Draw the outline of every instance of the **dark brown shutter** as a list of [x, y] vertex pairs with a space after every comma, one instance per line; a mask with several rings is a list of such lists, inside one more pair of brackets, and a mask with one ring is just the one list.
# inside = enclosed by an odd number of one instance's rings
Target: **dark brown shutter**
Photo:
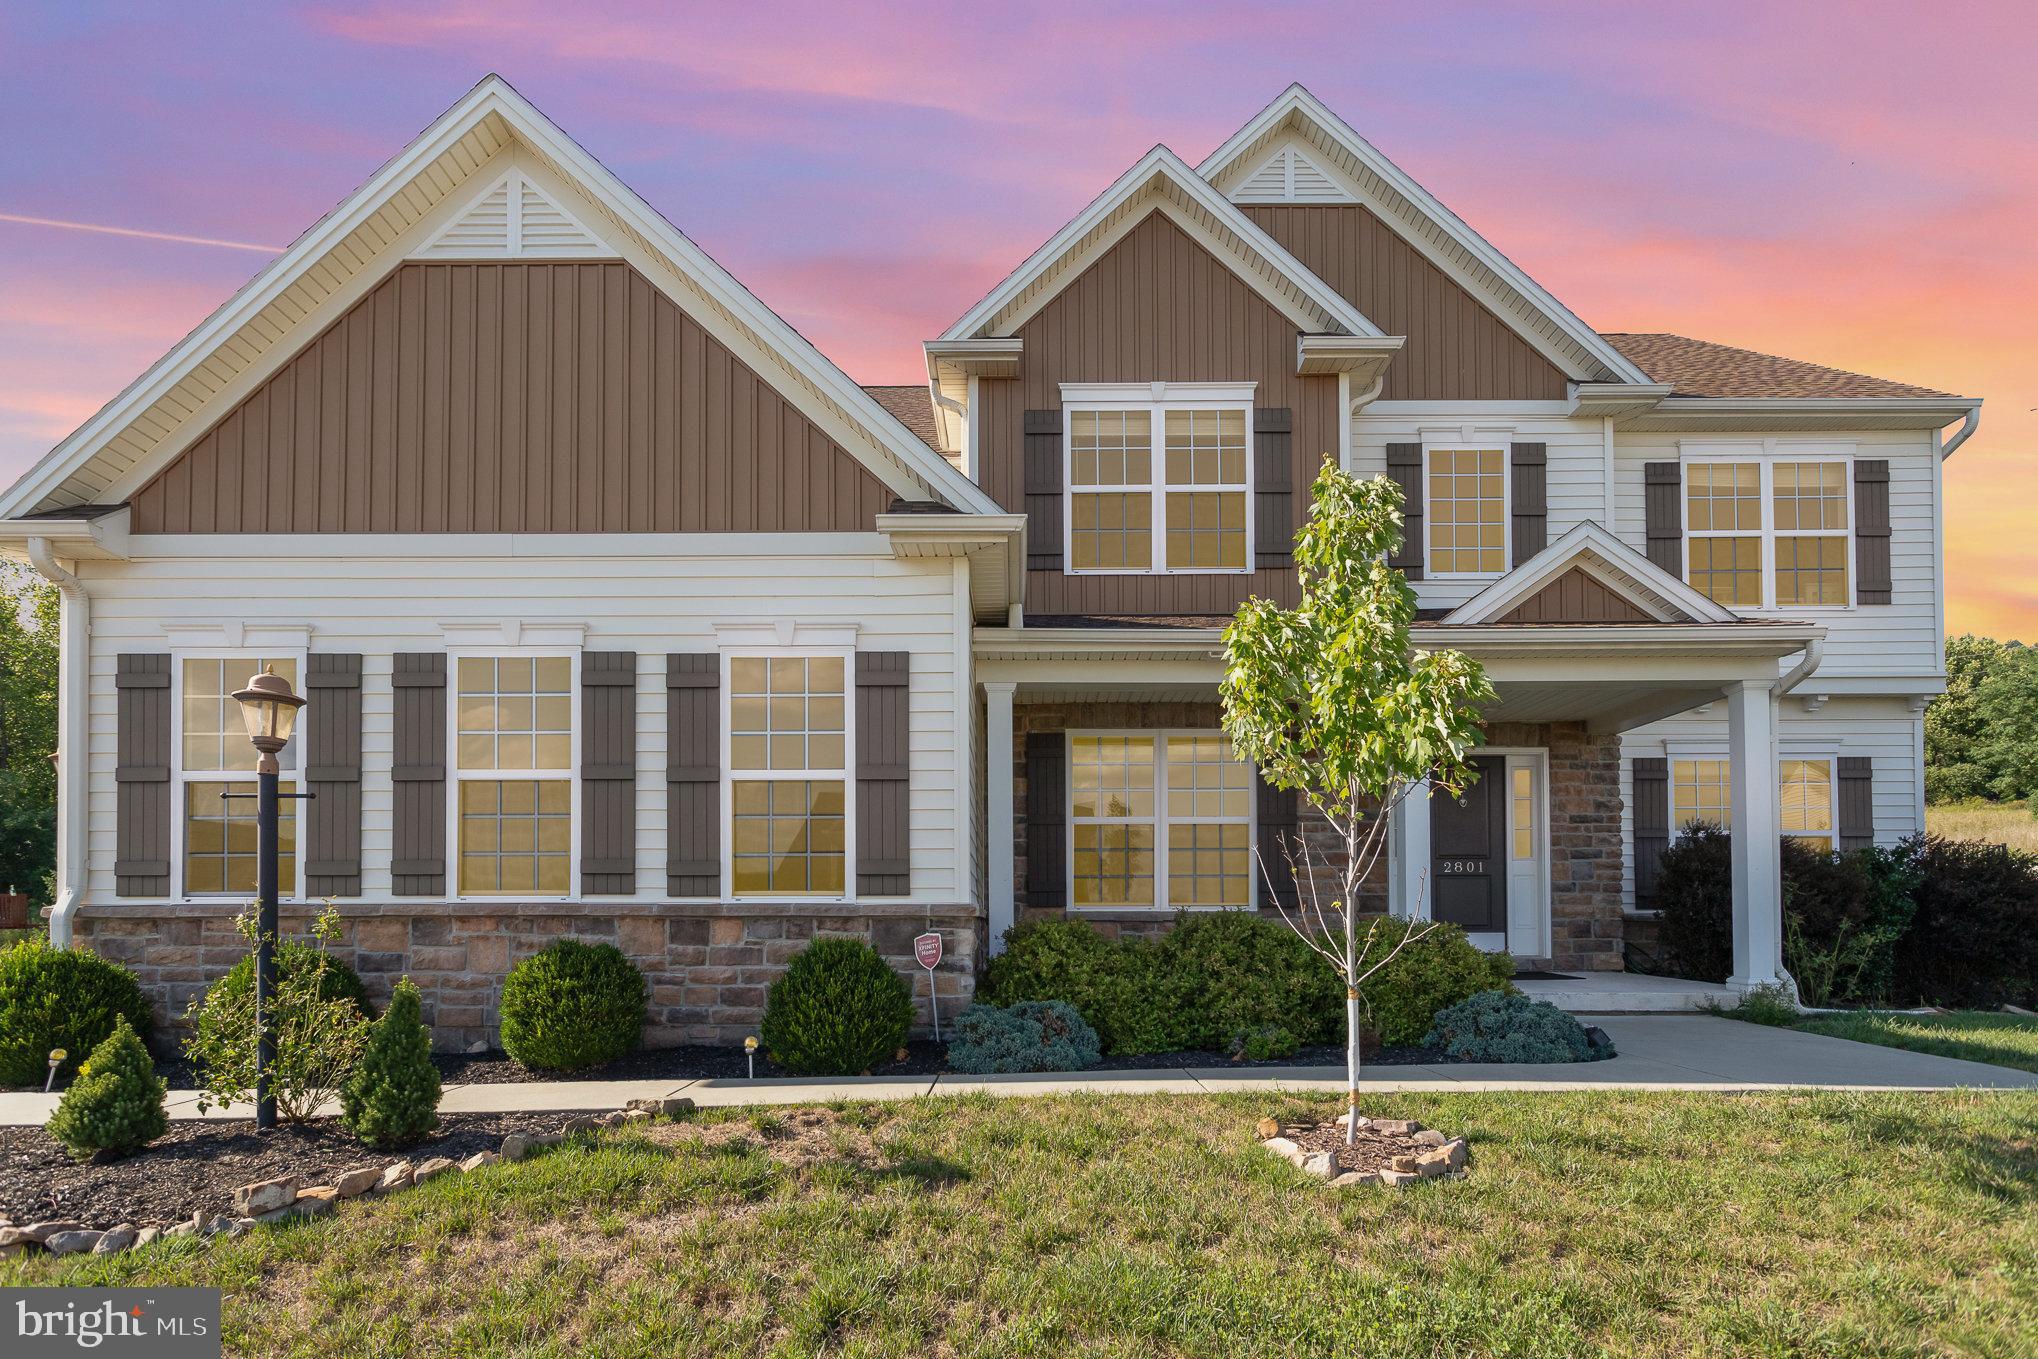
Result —
[[1855, 603], [1862, 605], [1889, 605], [1892, 601], [1890, 494], [1889, 489], [1889, 461], [1882, 459], [1861, 459], [1854, 463], [1854, 498], [1856, 577]]
[[162, 897], [170, 893], [171, 793], [171, 656], [167, 654], [122, 654], [117, 657], [116, 858], [116, 891], [119, 896]]
[[1681, 469], [1678, 462], [1652, 462], [1645, 465], [1644, 472], [1646, 554], [1651, 563], [1672, 576], [1683, 579], [1684, 573], [1682, 534]]
[[1254, 410], [1254, 464], [1255, 565], [1260, 568], [1288, 568], [1293, 566], [1293, 543], [1296, 532], [1292, 446], [1292, 412], [1290, 408], [1267, 408]]
[[314, 653], [309, 655], [305, 677], [307, 703], [303, 720], [306, 732], [304, 784], [312, 799], [300, 805], [299, 818], [304, 830], [306, 896], [311, 899], [361, 896], [362, 657], [358, 654]]
[[637, 742], [637, 653], [628, 651], [583, 652], [581, 660], [581, 891], [590, 895], [633, 894], [636, 889], [635, 783]]
[[667, 681], [668, 703], [668, 894], [677, 897], [715, 897], [721, 894], [720, 701], [720, 656], [716, 653], [677, 653], [668, 656]]
[[1424, 510], [1422, 445], [1418, 442], [1408, 443], [1390, 443], [1386, 445], [1387, 475], [1399, 485], [1403, 495], [1404, 524], [1401, 545], [1389, 558], [1389, 565], [1398, 568], [1411, 580], [1422, 580], [1424, 561]]
[[1279, 906], [1288, 910], [1297, 909], [1298, 887], [1292, 871], [1293, 861], [1299, 857], [1298, 795], [1296, 791], [1279, 789], [1268, 783], [1255, 771], [1258, 863], [1254, 873], [1254, 898], [1263, 907]]
[[1667, 758], [1635, 758], [1632, 762], [1632, 835], [1635, 875], [1635, 900], [1638, 907], [1647, 907], [1654, 900], [1662, 856], [1669, 843], [1670, 817], [1668, 763]]
[[1027, 732], [1025, 739], [1026, 799], [1026, 905], [1031, 908], [1067, 908], [1067, 857], [1068, 829], [1066, 732]]
[[1512, 443], [1510, 450], [1512, 485], [1511, 531], [1512, 535], [1511, 565], [1519, 566], [1543, 550], [1547, 544], [1546, 443]]
[[863, 896], [897, 896], [910, 892], [909, 734], [910, 652], [858, 652], [856, 658], [856, 892]]
[[1063, 441], [1063, 412], [1059, 409], [1024, 411], [1023, 486], [1028, 524], [1028, 569], [1060, 571], [1064, 568], [1063, 499], [1065, 492]]
[[1837, 762], [1836, 813], [1838, 848], [1844, 851], [1868, 847], [1874, 843], [1873, 792], [1873, 760], [1868, 757], [1840, 757]]
[[443, 653], [397, 653], [393, 659], [393, 791], [392, 862], [393, 894], [400, 896], [443, 895], [446, 890], [446, 830], [447, 656]]

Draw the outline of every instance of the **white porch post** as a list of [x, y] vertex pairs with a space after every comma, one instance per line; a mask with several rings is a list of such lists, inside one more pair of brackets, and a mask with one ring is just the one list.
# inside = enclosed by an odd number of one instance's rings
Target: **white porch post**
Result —
[[985, 682], [987, 759], [988, 920], [990, 954], [1002, 953], [1004, 933], [1015, 923], [1015, 855], [1013, 694], [1016, 686], [1013, 682]]
[[1743, 989], [1780, 983], [1782, 935], [1778, 785], [1775, 757], [1774, 685], [1766, 682], [1742, 680], [1727, 690], [1731, 785], [1732, 971], [1727, 984]]
[[1392, 811], [1389, 830], [1389, 910], [1394, 916], [1428, 919], [1432, 914], [1430, 896], [1425, 887], [1432, 860], [1429, 784], [1425, 781], [1411, 790]]

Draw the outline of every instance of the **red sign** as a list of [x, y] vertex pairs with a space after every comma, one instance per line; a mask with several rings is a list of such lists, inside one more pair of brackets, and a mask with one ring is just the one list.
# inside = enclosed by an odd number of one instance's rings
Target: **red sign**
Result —
[[937, 967], [943, 956], [942, 937], [937, 933], [930, 932], [916, 937], [913, 941], [915, 956], [922, 967], [931, 971]]

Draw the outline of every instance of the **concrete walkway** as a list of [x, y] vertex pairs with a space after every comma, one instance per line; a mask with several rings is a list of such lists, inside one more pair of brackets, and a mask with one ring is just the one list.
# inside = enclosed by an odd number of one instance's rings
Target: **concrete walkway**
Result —
[[[1614, 1038], [1620, 1057], [1588, 1064], [1376, 1066], [1362, 1072], [1363, 1087], [1383, 1093], [1534, 1090], [1681, 1090], [1725, 1092], [1776, 1089], [1941, 1090], [1960, 1088], [2038, 1089], [2038, 1074], [1702, 1015], [1624, 1015], [1598, 1021]], [[621, 1107], [628, 1099], [685, 1095], [701, 1106], [804, 1104], [846, 1099], [888, 1099], [975, 1093], [1016, 1096], [1087, 1092], [1124, 1094], [1343, 1089], [1345, 1073], [1338, 1067], [1182, 1067], [1165, 1069], [999, 1077], [862, 1077], [823, 1079], [575, 1081], [446, 1085], [440, 1107], [444, 1113], [604, 1110]], [[0, 1125], [40, 1125], [55, 1107], [57, 1095], [0, 1092]], [[198, 1119], [196, 1091], [171, 1091], [170, 1117]], [[214, 1119], [251, 1117], [251, 1109], [240, 1106], [203, 1115]]]

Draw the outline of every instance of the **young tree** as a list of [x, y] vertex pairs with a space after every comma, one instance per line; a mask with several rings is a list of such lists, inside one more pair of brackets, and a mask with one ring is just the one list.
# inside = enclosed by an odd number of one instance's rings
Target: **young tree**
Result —
[[[1362, 480], [1340, 470], [1327, 458], [1313, 485], [1311, 516], [1294, 547], [1302, 598], [1292, 610], [1255, 597], [1244, 604], [1225, 632], [1226, 674], [1220, 685], [1224, 728], [1238, 755], [1254, 763], [1271, 785], [1297, 791], [1341, 841], [1342, 862], [1326, 862], [1304, 837], [1282, 848], [1298, 882], [1298, 908], [1280, 908], [1288, 924], [1332, 964], [1347, 985], [1350, 1142], [1357, 1120], [1362, 987], [1401, 951], [1425, 936], [1434, 925], [1382, 932], [1378, 917], [1360, 934], [1359, 891], [1384, 851], [1390, 811], [1425, 782], [1458, 796], [1475, 775], [1467, 755], [1480, 739], [1477, 710], [1495, 694], [1478, 663], [1455, 651], [1418, 651], [1410, 644], [1415, 598], [1402, 573], [1386, 563], [1403, 525], [1399, 487], [1386, 478]], [[1335, 898], [1326, 903], [1323, 878], [1336, 877]]]

